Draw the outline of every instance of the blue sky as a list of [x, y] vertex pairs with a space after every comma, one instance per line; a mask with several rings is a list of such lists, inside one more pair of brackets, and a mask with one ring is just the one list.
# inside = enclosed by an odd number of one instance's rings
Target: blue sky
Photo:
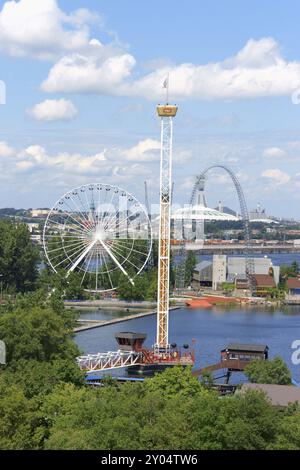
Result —
[[[297, 91], [300, 87], [300, 41], [299, 22], [300, 4], [296, 1], [190, 1], [182, 2], [177, 1], [97, 0], [20, 0], [16, 1], [0, 1], [0, 80], [5, 82], [7, 88], [6, 105], [0, 105], [0, 206], [32, 207], [51, 206], [61, 194], [78, 185], [98, 181], [113, 183], [131, 191], [143, 200], [143, 181], [148, 180], [151, 200], [154, 204], [158, 198], [158, 158], [159, 122], [155, 114], [155, 104], [164, 99], [162, 83], [166, 73], [170, 73], [170, 95], [180, 105], [174, 132], [174, 164], [175, 202], [186, 203], [196, 174], [212, 163], [224, 163], [233, 169], [239, 177], [250, 209], [260, 203], [273, 215], [300, 219], [300, 106]], [[219, 171], [209, 175], [207, 182], [207, 200], [213, 207], [220, 199], [227, 205], [237, 208], [236, 196], [229, 180]]]

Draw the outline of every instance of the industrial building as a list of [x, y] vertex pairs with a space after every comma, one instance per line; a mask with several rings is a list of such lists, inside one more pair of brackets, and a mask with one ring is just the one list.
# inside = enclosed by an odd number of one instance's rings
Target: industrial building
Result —
[[[246, 262], [246, 257], [242, 257], [221, 255], [213, 255], [212, 261], [202, 261], [196, 265], [193, 275], [193, 286], [197, 288], [201, 286], [211, 286], [213, 290], [217, 290], [221, 288], [224, 283], [235, 284], [236, 289], [247, 289]], [[280, 266], [274, 266], [270, 258], [266, 257], [261, 258], [254, 258], [254, 272], [256, 284], [262, 296], [268, 289], [277, 286], [279, 282], [280, 270]]]

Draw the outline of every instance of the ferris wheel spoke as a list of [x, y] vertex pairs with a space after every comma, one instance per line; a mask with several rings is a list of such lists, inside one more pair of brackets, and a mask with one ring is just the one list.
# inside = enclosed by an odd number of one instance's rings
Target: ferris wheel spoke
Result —
[[[77, 219], [75, 219], [68, 211], [67, 216], [67, 217], [71, 218], [76, 224], [82, 227], [82, 231], [83, 230], [88, 233], [91, 233], [91, 229], [88, 229], [85, 224], [85, 220], [82, 222]], [[66, 203], [70, 210], [72, 210], [72, 208]], [[82, 220], [81, 218], [80, 220]]]
[[[66, 255], [66, 258], [63, 260], [66, 261], [67, 259], [71, 262], [68, 264], [68, 267], [70, 263], [72, 264], [72, 260], [69, 258], [75, 256], [79, 253], [82, 252], [82, 248], [83, 250], [85, 246], [82, 246], [82, 244], [78, 250], [78, 248], [74, 248], [70, 250], [68, 254], [66, 252], [63, 248], [63, 246], [61, 251]], [[52, 258], [52, 262], [53, 261], [56, 259], [61, 257], [61, 254], [58, 254]]]
[[113, 214], [107, 216], [106, 218], [102, 220], [102, 225], [105, 232], [109, 231], [111, 227], [112, 228], [116, 230], [116, 215], [115, 213], [111, 213]]
[[[111, 250], [115, 252], [118, 256], [122, 257], [124, 260], [122, 264], [125, 264], [123, 263], [128, 262], [130, 264], [138, 271], [140, 268], [133, 263], [129, 260], [129, 256], [125, 257], [116, 247], [112, 247]], [[135, 257], [136, 257], [136, 255], [132, 255]]]
[[[130, 251], [137, 253], [146, 257], [148, 255], [144, 252], [142, 252], [133, 248], [129, 248]], [[126, 246], [123, 247], [126, 248]]]
[[[82, 231], [77, 228], [76, 229], [72, 226], [73, 227], [69, 226], [70, 228], [70, 230], [74, 231], [74, 232], [82, 237], [88, 238]], [[60, 229], [63, 224], [57, 222], [53, 220], [51, 221], [51, 225], [53, 224], [58, 225], [58, 226]], [[72, 233], [68, 231], [67, 231], [66, 233]], [[50, 229], [51, 228], [48, 228], [48, 232]], [[66, 225], [63, 226], [66, 227]], [[76, 236], [75, 234], [74, 236]]]
[[110, 202], [107, 202], [107, 196], [110, 191], [112, 191], [112, 188], [111, 188], [107, 191], [106, 189], [105, 200], [103, 204], [103, 209], [101, 213], [100, 214], [100, 219], [98, 223], [100, 224], [100, 226], [104, 228], [106, 226], [107, 222], [110, 218], [109, 212], [111, 208], [112, 204], [112, 201], [114, 197], [114, 193], [112, 193], [110, 200]]
[[[110, 188], [111, 193], [112, 191], [110, 201], [108, 204], [108, 209], [109, 211], [112, 205], [113, 205], [112, 202], [115, 196], [115, 194], [113, 188]], [[109, 220], [110, 217], [108, 217], [108, 218], [105, 222], [106, 224], [108, 219]], [[104, 211], [104, 214], [108, 213], [106, 212], [108, 211]], [[107, 192], [109, 192], [108, 190]], [[104, 219], [104, 216], [103, 217]]]
[[94, 215], [91, 211], [91, 201], [89, 201], [87, 195], [87, 191], [84, 191], [84, 194], [86, 201], [88, 213], [91, 213], [92, 219], [92, 223], [95, 224]]
[[81, 198], [80, 193], [85, 193], [85, 189], [84, 191], [80, 190], [79, 190], [77, 194], [79, 200], [82, 206], [83, 210], [83, 211], [87, 212], [91, 209], [87, 206], [86, 207], [86, 203], [83, 202]]
[[[86, 234], [84, 235], [88, 237], [90, 235], [91, 231], [87, 226], [82, 223], [77, 219], [76, 219], [68, 213], [66, 213], [67, 220], [66, 218], [66, 224], [68, 223], [68, 226], [71, 227], [72, 230], [76, 231], [81, 234]], [[67, 222], [69, 218], [70, 219], [74, 222], [68, 222]]]
[[[131, 224], [127, 224], [127, 220], [129, 220], [129, 218], [123, 222], [118, 224], [118, 232], [120, 233], [125, 231], [130, 232], [128, 231], [132, 230], [132, 226], [129, 225]], [[114, 227], [110, 227], [112, 228], [108, 228], [108, 232], [110, 233], [115, 231], [116, 230], [110, 230], [115, 228]]]
[[119, 268], [127, 277], [132, 285], [134, 285], [134, 284], [133, 280], [132, 280], [127, 272], [124, 268], [119, 262], [112, 252], [102, 240], [100, 238], [100, 243], [101, 243], [103, 247], [107, 252], [112, 259], [117, 265]]
[[103, 257], [103, 261], [104, 263], [106, 268], [106, 272], [110, 282], [111, 288], [113, 289], [114, 287], [111, 279], [110, 272], [107, 265], [105, 256], [100, 251], [100, 255], [102, 259]]
[[76, 202], [71, 195], [70, 197], [74, 205], [77, 209], [80, 214], [82, 215], [82, 219], [86, 221], [87, 222], [89, 222], [89, 220], [86, 216], [80, 209]]
[[89, 268], [91, 261], [93, 257], [93, 252], [91, 252], [88, 257], [86, 263], [86, 268], [83, 270], [84, 272], [81, 282], [81, 286], [82, 286], [87, 273], [89, 272]]
[[[139, 273], [145, 263], [143, 262], [142, 264], [140, 258], [136, 258], [138, 257], [135, 255], [130, 256], [130, 260], [129, 257], [125, 257], [120, 253], [117, 255], [123, 258], [122, 265], [126, 264], [124, 263], [129, 263], [135, 270], [137, 275]], [[133, 263], [134, 259], [136, 259], [137, 264]]]
[[68, 274], [69, 274], [75, 270], [78, 265], [87, 255], [97, 242], [97, 241], [96, 237], [91, 244], [85, 249], [77, 259], [70, 269], [68, 270]]
[[77, 243], [67, 245], [67, 246], [62, 244], [60, 247], [50, 250], [48, 250], [48, 253], [52, 253], [60, 250], [60, 252], [63, 248], [69, 248], [76, 247], [82, 244], [82, 242], [80, 241], [75, 242]]
[[81, 230], [85, 230], [87, 232], [91, 232], [91, 229], [87, 227], [86, 223], [90, 223], [89, 221], [84, 218], [83, 218], [78, 214], [76, 215], [80, 218], [79, 219], [72, 216], [72, 213], [74, 213], [74, 209], [66, 202], [65, 203], [68, 208], [69, 208], [69, 212], [65, 211], [68, 218], [72, 219], [77, 225], [81, 227]]
[[96, 256], [96, 268], [95, 285], [95, 289], [97, 292], [98, 288], [98, 279], [99, 263], [99, 255], [97, 251]]
[[[118, 224], [119, 227], [124, 225], [127, 224], [125, 227], [125, 228], [127, 227], [128, 229], [128, 225], [127, 223], [137, 211], [135, 212], [130, 212], [130, 215], [123, 216], [123, 218], [121, 219], [119, 219]], [[111, 227], [108, 227], [108, 231], [110, 228]]]

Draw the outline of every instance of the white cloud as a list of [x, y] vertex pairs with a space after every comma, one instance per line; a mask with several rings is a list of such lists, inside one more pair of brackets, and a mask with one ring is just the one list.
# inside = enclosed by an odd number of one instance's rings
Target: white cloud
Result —
[[96, 50], [91, 54], [75, 54], [64, 57], [51, 68], [48, 78], [42, 83], [42, 90], [48, 92], [83, 93], [118, 94], [121, 85], [127, 77], [129, 77], [136, 61], [132, 55], [126, 53], [103, 58], [103, 52], [100, 46], [94, 46], [99, 48], [98, 54]]
[[48, 154], [45, 148], [39, 145], [33, 145], [26, 148], [26, 149], [19, 153], [18, 157], [21, 161], [18, 167], [19, 170], [23, 169], [26, 170], [30, 168], [40, 169], [44, 170], [48, 168], [52, 168], [58, 171], [61, 170], [67, 172], [85, 174], [85, 175], [97, 173], [101, 168], [103, 171], [106, 164], [109, 169], [109, 163], [106, 161], [105, 150], [94, 155], [71, 154], [67, 152], [58, 153], [57, 155], [52, 156]]
[[87, 9], [79, 9], [68, 15], [58, 7], [57, 0], [12, 0], [5, 2], [0, 13], [0, 52], [16, 57], [31, 57], [56, 60], [47, 77], [42, 84], [42, 90], [53, 93], [61, 92], [68, 93], [95, 93], [122, 96], [135, 96], [157, 101], [163, 98], [162, 84], [167, 74], [170, 73], [170, 90], [172, 99], [198, 99], [205, 100], [249, 98], [290, 95], [300, 87], [300, 61], [286, 61], [275, 39], [268, 37], [257, 39], [251, 39], [233, 56], [220, 61], [203, 64], [191, 63], [172, 64], [153, 59], [150, 73], [141, 64], [138, 68], [136, 59], [115, 41], [115, 45], [102, 43], [98, 38], [91, 37], [90, 23], [100, 22], [99, 16]]
[[286, 156], [286, 152], [280, 148], [278, 147], [267, 147], [263, 152], [263, 156], [266, 157], [270, 157], [279, 158], [284, 157]]
[[4, 53], [16, 57], [35, 57], [39, 59], [53, 59], [59, 54], [73, 51], [77, 51], [88, 46], [90, 39], [89, 23], [99, 20], [97, 15], [86, 9], [80, 9], [68, 15], [59, 8], [56, 0], [21, 0], [19, 1], [6, 1], [0, 13], [0, 50]]
[[264, 171], [263, 171], [261, 175], [261, 176], [269, 179], [274, 183], [278, 185], [280, 185], [285, 184], [289, 182], [291, 178], [290, 177], [288, 174], [278, 169], [268, 169]]
[[24, 172], [25, 172], [33, 168], [34, 167], [34, 163], [29, 161], [19, 161], [21, 162], [17, 162], [16, 165], [17, 171]]
[[156, 141], [149, 139], [145, 139], [127, 150], [119, 148], [105, 148], [96, 153], [87, 154], [81, 153], [60, 152], [50, 153], [44, 146], [36, 144], [27, 147], [19, 151], [14, 150], [4, 142], [0, 142], [0, 157], [3, 152], [3, 157], [0, 161], [1, 166], [8, 175], [19, 175], [26, 172], [28, 182], [37, 174], [42, 181], [62, 178], [66, 180], [85, 182], [87, 177], [92, 177], [101, 180], [104, 176], [105, 180], [112, 178], [114, 183], [122, 182], [126, 182], [134, 180], [138, 181], [140, 176], [147, 177], [151, 175], [151, 170], [142, 163], [150, 161], [142, 155], [150, 151], [152, 158], [151, 150], [157, 145]]
[[[44, 91], [53, 92], [104, 93], [115, 95], [136, 96], [156, 100], [161, 99], [163, 94], [162, 84], [168, 72], [170, 76], [170, 86], [172, 98], [185, 99], [232, 99], [287, 95], [300, 85], [300, 61], [287, 62], [282, 56], [277, 42], [272, 38], [263, 38], [258, 40], [250, 39], [242, 49], [233, 57], [220, 62], [210, 63], [201, 65], [190, 63], [184, 63], [177, 65], [160, 67], [138, 79], [134, 79], [134, 74], [136, 61], [132, 55], [121, 53], [105, 59], [94, 54], [78, 55], [67, 55], [54, 65], [42, 87]], [[108, 80], [111, 75], [113, 80]]]
[[0, 158], [3, 157], [9, 157], [13, 156], [15, 152], [13, 148], [8, 145], [5, 141], [0, 141]]
[[60, 99], [56, 100], [46, 100], [36, 105], [30, 110], [27, 112], [35, 119], [41, 121], [51, 122], [53, 121], [64, 120], [66, 121], [74, 119], [78, 113], [78, 112], [72, 101], [64, 99]]
[[126, 150], [121, 152], [121, 157], [125, 158], [125, 160], [142, 162], [153, 161], [158, 160], [160, 155], [159, 151], [160, 149], [160, 142], [157, 140], [150, 139], [146, 139], [141, 141], [136, 145]]

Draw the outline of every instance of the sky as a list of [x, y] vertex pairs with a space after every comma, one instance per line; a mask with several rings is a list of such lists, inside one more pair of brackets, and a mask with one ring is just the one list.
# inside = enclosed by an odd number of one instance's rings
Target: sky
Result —
[[[67, 191], [84, 184], [95, 182], [114, 184], [131, 192], [143, 202], [144, 196], [144, 180], [148, 182], [150, 202], [158, 203], [160, 122], [156, 114], [156, 104], [165, 100], [164, 80], [169, 73], [170, 100], [180, 106], [174, 123], [174, 202], [180, 204], [188, 203], [196, 175], [212, 164], [229, 166], [239, 178], [250, 211], [260, 203], [270, 215], [300, 219], [300, 36], [299, 21], [300, 5], [298, 1], [240, 0], [188, 0], [184, 2], [173, 0], [142, 2], [138, 0], [32, 0], [0, 1], [0, 207], [50, 207]], [[222, 169], [208, 172], [206, 184], [208, 204], [213, 207], [220, 201], [236, 210], [239, 205], [233, 184]]]

